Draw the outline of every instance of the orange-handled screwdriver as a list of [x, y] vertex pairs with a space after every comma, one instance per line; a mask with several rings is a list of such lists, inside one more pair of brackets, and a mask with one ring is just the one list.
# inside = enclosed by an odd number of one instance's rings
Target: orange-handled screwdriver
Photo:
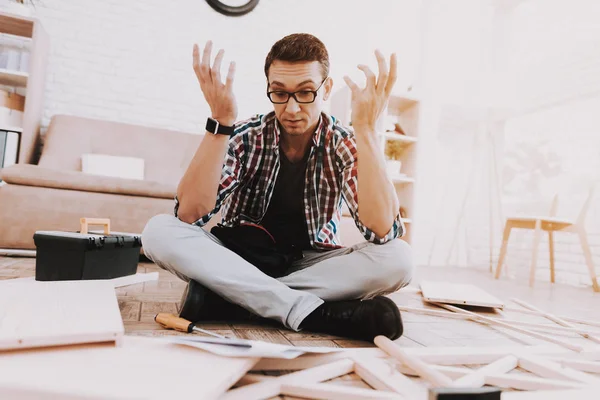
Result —
[[196, 327], [193, 323], [183, 318], [174, 315], [169, 313], [159, 313], [155, 315], [154, 320], [163, 327], [167, 329], [173, 329], [177, 331], [189, 333], [196, 332], [202, 333], [208, 335], [219, 338], [226, 338], [226, 337], [216, 333]]

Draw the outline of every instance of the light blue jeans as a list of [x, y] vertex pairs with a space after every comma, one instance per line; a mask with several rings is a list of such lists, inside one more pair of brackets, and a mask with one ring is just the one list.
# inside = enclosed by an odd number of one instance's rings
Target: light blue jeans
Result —
[[327, 251], [305, 250], [303, 259], [296, 261], [285, 276], [277, 279], [270, 277], [227, 248], [213, 235], [201, 228], [181, 221], [174, 216], [165, 214], [153, 217], [147, 224], [142, 234], [143, 249], [146, 256], [162, 268], [171, 272], [186, 281], [193, 279], [229, 301], [235, 303], [260, 316], [277, 320], [286, 326], [297, 331], [303, 319], [325, 301], [332, 301], [369, 298], [393, 292], [407, 285], [412, 277], [413, 265], [410, 245], [401, 240], [393, 240], [381, 245], [365, 242], [349, 247]]

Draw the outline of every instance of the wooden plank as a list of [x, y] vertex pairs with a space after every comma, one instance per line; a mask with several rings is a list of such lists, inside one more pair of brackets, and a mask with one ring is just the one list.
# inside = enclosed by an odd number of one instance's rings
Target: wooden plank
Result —
[[279, 395], [281, 389], [281, 385], [287, 383], [315, 383], [325, 381], [343, 375], [350, 373], [354, 370], [354, 361], [346, 358], [327, 364], [284, 375], [275, 379], [248, 385], [228, 391], [220, 400], [241, 400], [264, 399]]
[[542, 316], [564, 327], [567, 327], [572, 329], [579, 334], [597, 343], [600, 343], [600, 337], [598, 337], [591, 335], [587, 332], [579, 329], [573, 324], [552, 314], [545, 312], [530, 304], [524, 301], [514, 298], [513, 297], [512, 301], [520, 305], [525, 308], [538, 313], [538, 315]]
[[556, 362], [561, 365], [569, 367], [580, 371], [589, 372], [600, 374], [600, 363], [598, 362], [587, 361], [566, 359], [562, 358], [550, 358], [551, 360]]
[[519, 356], [519, 367], [532, 372], [542, 377], [553, 379], [568, 380], [593, 385], [600, 386], [600, 379], [586, 373], [568, 367], [564, 367], [543, 357], [539, 357], [528, 355], [526, 356]]
[[22, 398], [4, 396], [10, 389], [18, 393], [33, 390], [38, 392], [36, 399], [60, 399], [73, 397], [79, 399], [160, 399], [183, 398], [214, 399], [225, 392], [256, 363], [257, 358], [233, 358], [221, 357], [201, 350], [179, 345], [158, 339], [125, 337], [121, 348], [103, 344], [81, 345], [58, 348], [48, 348], [5, 353], [0, 358], [0, 398]]
[[487, 364], [495, 361], [507, 355], [516, 352], [521, 352], [524, 354], [563, 354], [570, 353], [568, 349], [546, 346], [493, 346], [489, 347], [447, 347], [413, 348], [406, 348], [403, 350], [412, 355], [417, 356], [423, 361], [430, 364], [453, 365]]
[[432, 387], [448, 387], [452, 385], [452, 380], [446, 376], [432, 368], [426, 363], [421, 360], [417, 357], [409, 354], [399, 347], [394, 344], [391, 340], [383, 336], [378, 336], [373, 340], [377, 346], [392, 357], [400, 361], [418, 373], [424, 379], [431, 383]]
[[315, 383], [317, 384], [283, 384], [281, 387], [281, 394], [311, 399], [348, 400], [369, 400], [390, 399], [403, 400], [405, 397], [393, 393], [367, 389], [357, 388], [339, 385], [331, 384]]
[[580, 384], [569, 381], [564, 381], [553, 379], [549, 379], [511, 374], [499, 374], [497, 375], [490, 375], [486, 376], [486, 384], [503, 388], [509, 388], [521, 390], [542, 390], [565, 389], [576, 389], [584, 387]]
[[[572, 322], [592, 326], [600, 327], [600, 321], [596, 321], [580, 319], [567, 316], [557, 316], [565, 321]], [[507, 311], [521, 313], [523, 314], [539, 316], [537, 312], [525, 309], [515, 307], [505, 306], [504, 311]]]
[[[423, 361], [430, 364], [453, 365], [486, 364], [493, 362], [509, 354], [515, 353], [522, 354], [535, 354], [547, 356], [565, 356], [573, 353], [567, 349], [555, 346], [501, 346], [479, 347], [407, 347], [402, 349], [407, 353], [418, 357]], [[358, 358], [370, 357], [377, 358], [388, 358], [387, 354], [378, 348], [353, 348], [334, 353], [324, 354], [304, 355], [291, 360], [265, 358], [259, 361], [252, 370], [257, 371], [292, 370], [304, 369], [349, 357]], [[600, 360], [600, 352], [591, 351], [578, 354], [579, 359]]]
[[583, 347], [564, 341], [539, 333], [524, 329], [496, 320], [486, 317], [480, 315], [457, 307], [445, 304], [437, 304], [441, 307], [457, 312], [469, 315], [476, 317], [478, 322], [483, 321], [488, 323], [491, 325], [495, 325], [510, 329], [520, 333], [553, 343], [558, 344], [566, 348], [579, 352], [583, 351]]
[[423, 299], [429, 302], [489, 307], [502, 309], [504, 306], [504, 302], [480, 288], [474, 285], [468, 284], [458, 284], [446, 282], [439, 282], [425, 281], [420, 284]]
[[[472, 373], [473, 373], [473, 369], [468, 368], [464, 367], [459, 367], [440, 365], [431, 365], [431, 367], [447, 376], [452, 379], [459, 379]], [[416, 377], [420, 375], [409, 367], [404, 364], [397, 365], [397, 370], [403, 374], [408, 376], [412, 376]]]
[[376, 357], [381, 358], [387, 356], [384, 352], [377, 348], [369, 348], [365, 349], [350, 349], [337, 352], [322, 354], [311, 354], [303, 355], [294, 359], [283, 359], [263, 358], [253, 367], [252, 371], [268, 371], [289, 370], [293, 371], [306, 369], [344, 359], [351, 357]]
[[518, 358], [512, 355], [509, 355], [478, 369], [454, 381], [452, 386], [463, 387], [481, 387], [485, 385], [485, 377], [490, 374], [501, 374], [506, 373], [514, 369], [518, 366]]
[[425, 387], [418, 384], [402, 374], [390, 363], [386, 359], [364, 358], [355, 358], [355, 372], [366, 382], [375, 389], [390, 391], [401, 394], [408, 399], [412, 399], [425, 398]]
[[[548, 379], [522, 374], [485, 374], [485, 384], [488, 385], [521, 390], [568, 389], [579, 388], [584, 387], [580, 383], [569, 381], [553, 379]], [[432, 368], [446, 375], [452, 379], [459, 379], [472, 373], [473, 370], [462, 367], [457, 367], [433, 365]], [[416, 376], [417, 373], [405, 365], [398, 366], [399, 371], [407, 375]]]
[[[592, 335], [596, 334], [600, 335], [600, 331], [593, 331], [577, 328], [572, 328], [565, 326], [558, 326], [546, 324], [542, 324], [519, 320], [502, 318], [504, 319], [490, 318], [491, 319], [513, 325], [524, 326], [532, 328], [536, 330], [551, 331], [570, 333], [578, 333]], [[402, 311], [409, 312], [417, 314], [428, 315], [451, 319], [467, 320], [471, 321], [476, 319], [475, 317], [468, 315], [460, 314], [452, 312], [443, 311], [412, 307], [398, 306], [399, 310]]]
[[504, 392], [500, 395], [502, 400], [551, 400], [580, 399], [595, 399], [598, 395], [598, 388], [586, 388], [588, 389], [570, 390], [543, 390], [528, 392]]
[[20, 87], [26, 87], [29, 75], [25, 72], [8, 70], [0, 67], [0, 84], [4, 85]]
[[71, 282], [67, 281], [51, 282], [25, 281], [14, 282], [9, 281], [1, 283], [0, 298], [0, 350], [99, 342], [119, 342], [124, 334], [124, 329], [114, 289], [111, 283], [99, 281], [83, 281]]
[[20, 36], [26, 38], [31, 38], [33, 35], [33, 27], [35, 19], [25, 16], [21, 16], [4, 12], [0, 12], [0, 32], [12, 35]]

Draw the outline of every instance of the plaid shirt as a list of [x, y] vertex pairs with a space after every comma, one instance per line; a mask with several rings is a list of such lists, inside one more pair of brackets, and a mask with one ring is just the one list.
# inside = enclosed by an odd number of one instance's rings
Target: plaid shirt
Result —
[[[316, 249], [330, 249], [342, 247], [338, 234], [340, 224], [342, 199], [345, 201], [356, 225], [366, 240], [380, 244], [404, 235], [404, 227], [398, 213], [388, 233], [382, 238], [361, 223], [358, 210], [357, 148], [355, 139], [352, 132], [341, 126], [335, 118], [322, 113], [318, 126], [314, 134], [307, 165], [304, 193], [304, 198], [306, 222], [311, 246]], [[226, 226], [233, 226], [242, 222], [260, 223], [266, 212], [273, 193], [280, 166], [279, 142], [280, 130], [274, 112], [264, 115], [258, 115], [236, 124], [235, 134], [231, 137], [223, 168], [215, 206], [212, 211], [195, 222], [196, 226], [203, 226], [222, 208], [222, 223]], [[176, 198], [175, 215], [177, 216], [178, 203]]]

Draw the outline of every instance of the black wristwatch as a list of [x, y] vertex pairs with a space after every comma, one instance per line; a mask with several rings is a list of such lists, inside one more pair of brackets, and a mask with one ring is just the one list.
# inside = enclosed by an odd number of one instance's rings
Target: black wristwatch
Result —
[[205, 130], [213, 134], [220, 134], [230, 136], [234, 134], [235, 125], [231, 126], [226, 126], [221, 124], [216, 120], [210, 117], [207, 120]]

